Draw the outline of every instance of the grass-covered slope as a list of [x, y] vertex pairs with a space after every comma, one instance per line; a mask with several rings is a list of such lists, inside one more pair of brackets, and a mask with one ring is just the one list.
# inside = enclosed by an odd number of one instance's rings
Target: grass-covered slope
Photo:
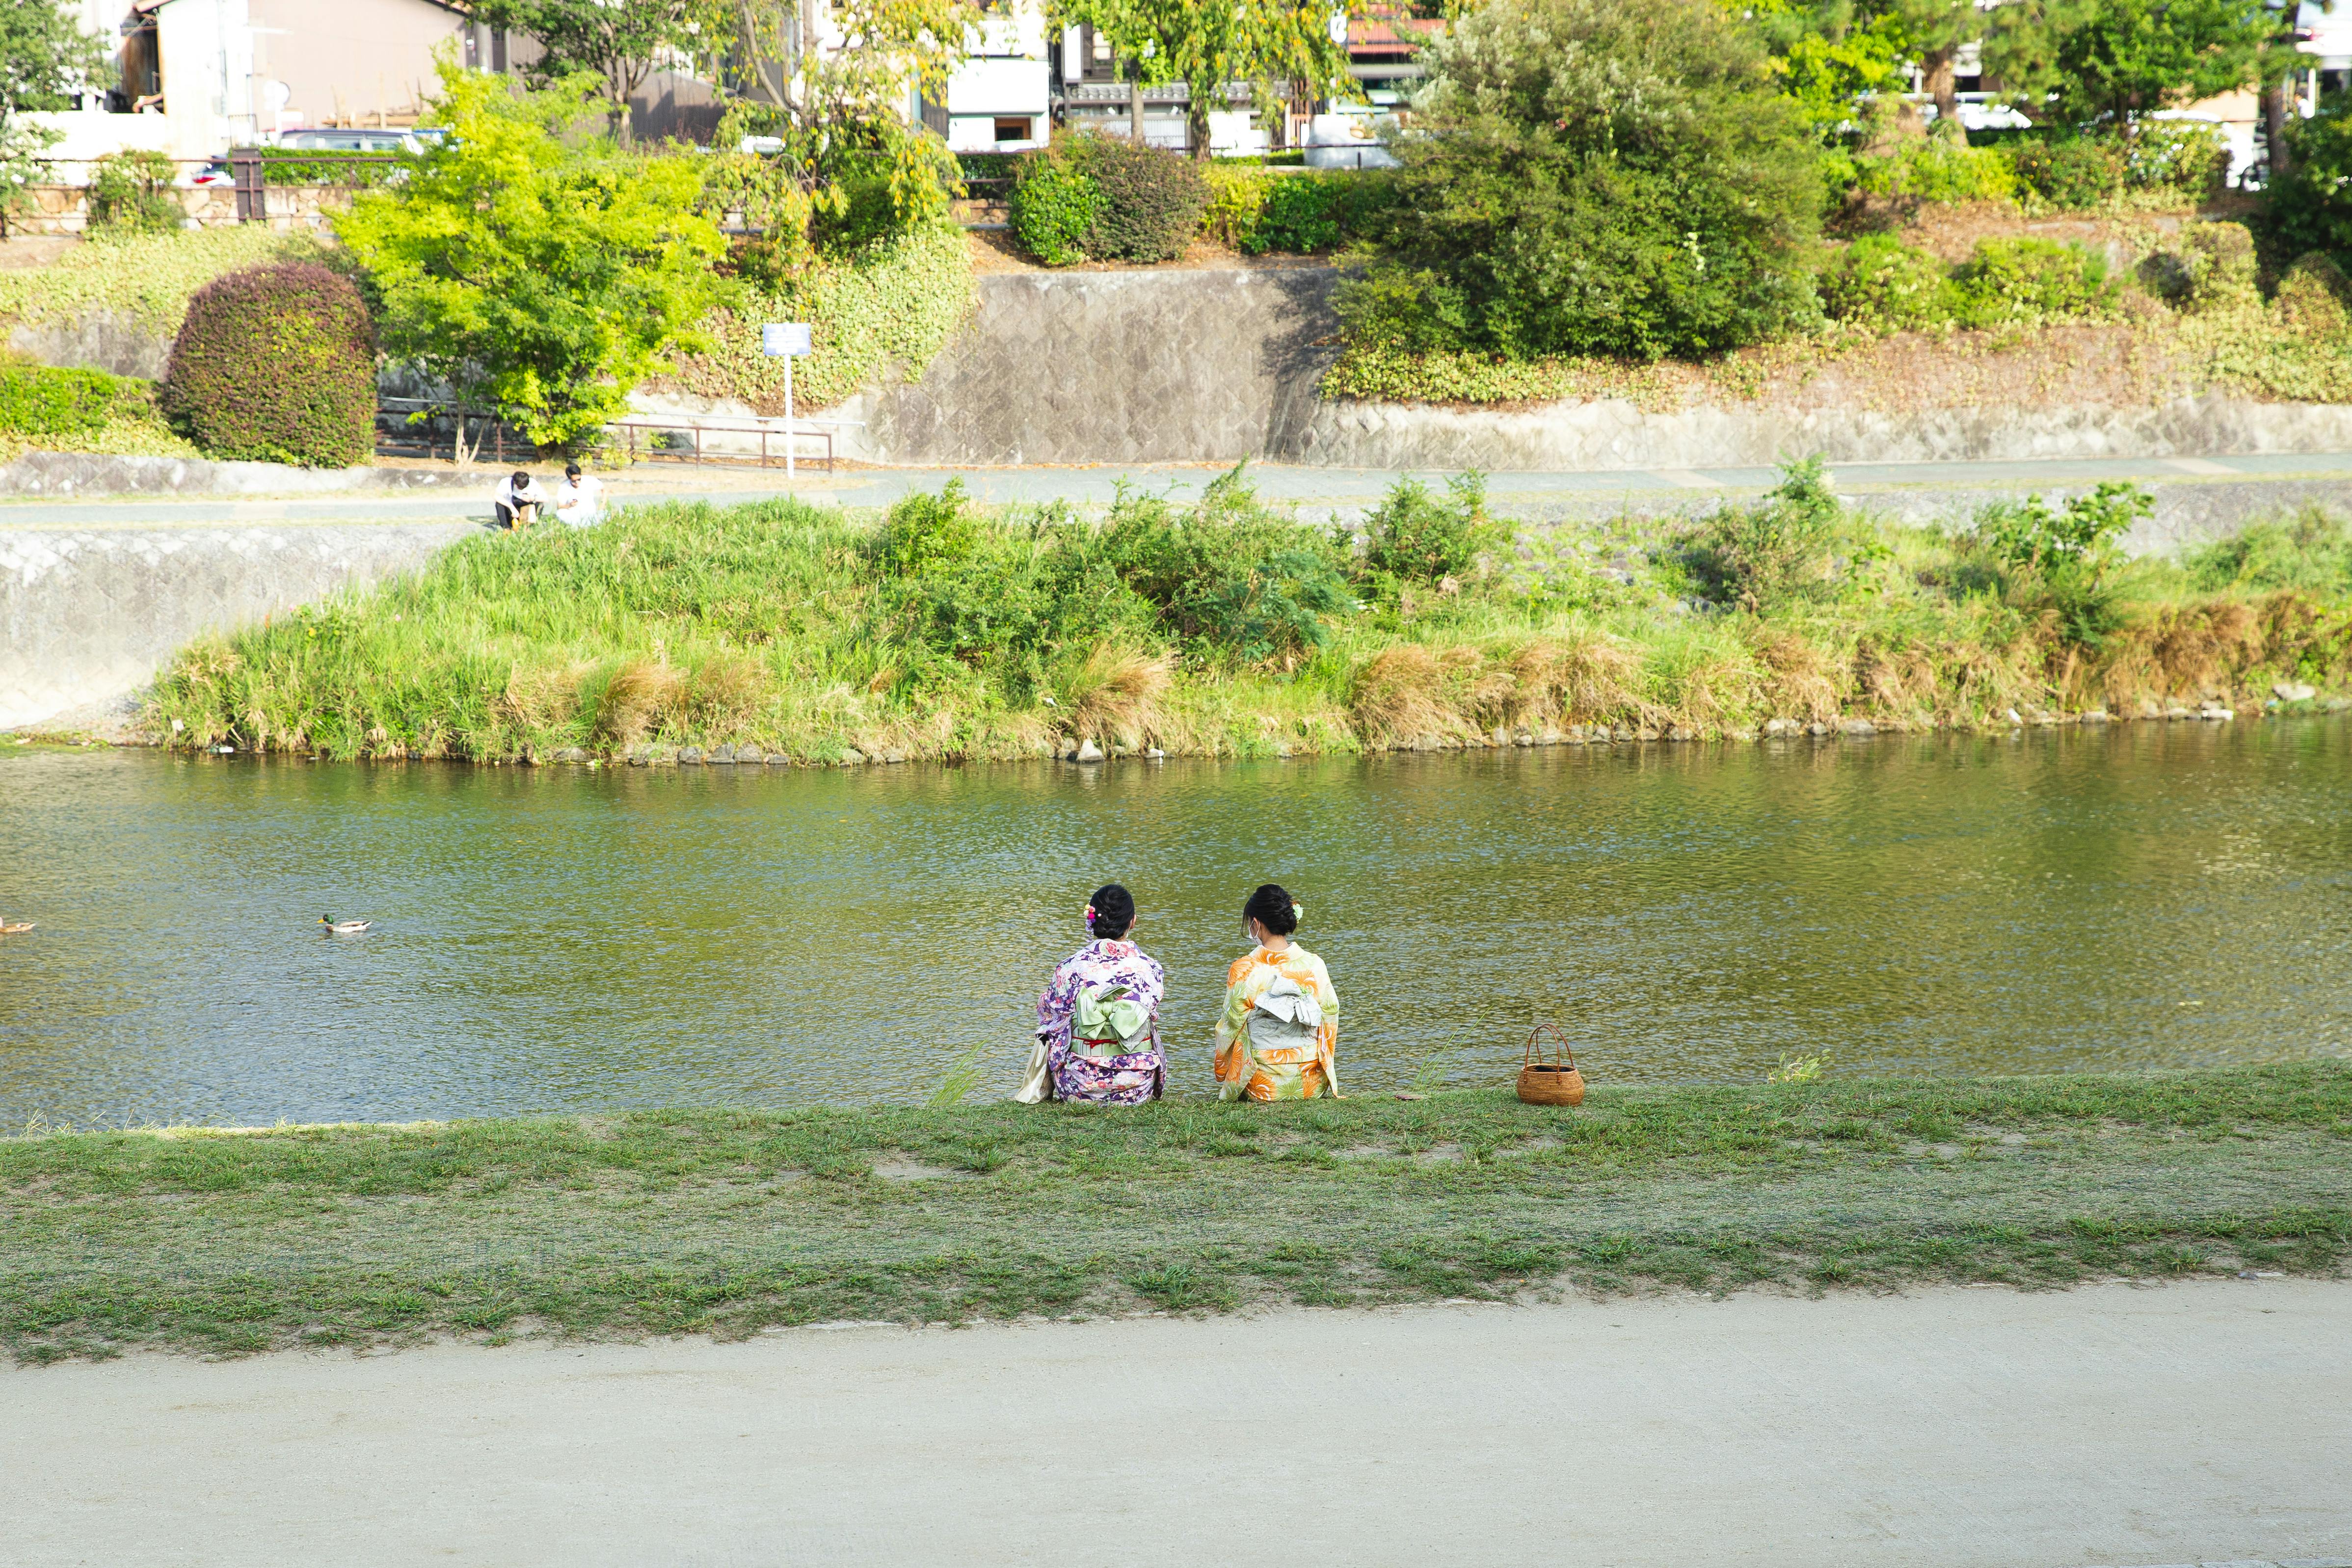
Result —
[[2340, 685], [2352, 671], [2352, 535], [2324, 516], [2276, 522], [2182, 562], [2120, 560], [2105, 541], [2131, 513], [2131, 498], [2003, 511], [1961, 538], [1886, 527], [1839, 509], [1818, 472], [1798, 472], [1774, 498], [1690, 528], [1630, 523], [1511, 539], [1466, 481], [1442, 497], [1404, 486], [1351, 538], [1297, 524], [1257, 503], [1233, 476], [1192, 508], [1131, 496], [1094, 521], [1058, 507], [982, 517], [950, 494], [910, 498], [882, 521], [788, 502], [640, 508], [585, 533], [551, 528], [466, 541], [415, 576], [183, 651], [153, 689], [150, 723], [180, 743], [363, 755], [548, 759], [572, 747], [604, 757], [728, 743], [821, 762], [860, 753], [953, 758], [1024, 755], [1078, 742], [1226, 755], [1596, 737], [1746, 736], [1771, 718], [1825, 724], [1864, 716], [1881, 727], [2004, 724], [2009, 716], [2104, 708], [2120, 718], [2175, 699], [2266, 700], [2273, 684]]
[[933, 1111], [689, 1111], [413, 1126], [60, 1134], [0, 1141], [0, 1343], [21, 1360], [100, 1354], [145, 1344], [220, 1353], [459, 1334], [748, 1333], [772, 1322], [1165, 1310], [1224, 1310], [1263, 1300], [1352, 1305], [1560, 1287], [1595, 1291], [2001, 1281], [2025, 1285], [2256, 1269], [2332, 1274], [2352, 1251], [2352, 1063], [2326, 1062], [2203, 1073], [1596, 1091], [1576, 1112], [1523, 1106], [1504, 1091], [1266, 1107], [1175, 1101], [1130, 1111], [998, 1106]]

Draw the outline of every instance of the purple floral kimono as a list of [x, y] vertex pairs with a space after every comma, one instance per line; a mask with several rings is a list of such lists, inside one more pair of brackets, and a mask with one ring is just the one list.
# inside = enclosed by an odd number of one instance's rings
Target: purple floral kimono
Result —
[[1060, 965], [1038, 1003], [1037, 1046], [1030, 1083], [1017, 1098], [1031, 1101], [1046, 1098], [1114, 1104], [1138, 1104], [1161, 1096], [1165, 1062], [1157, 1034], [1157, 1009], [1165, 993], [1163, 967], [1130, 942], [1097, 938]]

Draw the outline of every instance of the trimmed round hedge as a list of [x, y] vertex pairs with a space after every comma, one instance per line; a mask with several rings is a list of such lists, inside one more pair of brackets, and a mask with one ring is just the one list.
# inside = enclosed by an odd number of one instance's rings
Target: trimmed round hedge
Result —
[[215, 457], [338, 467], [362, 463], [373, 454], [377, 391], [375, 331], [365, 304], [353, 284], [317, 263], [283, 263], [239, 270], [216, 279], [194, 296], [173, 345], [163, 391], [163, 409], [202, 449]]

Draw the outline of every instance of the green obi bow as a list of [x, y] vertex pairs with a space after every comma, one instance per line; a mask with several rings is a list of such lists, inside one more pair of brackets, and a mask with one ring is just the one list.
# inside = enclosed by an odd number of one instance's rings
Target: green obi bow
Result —
[[1087, 1055], [1127, 1055], [1129, 1042], [1143, 1031], [1150, 1019], [1147, 1008], [1130, 998], [1125, 986], [1107, 985], [1081, 988], [1077, 996], [1071, 1045]]

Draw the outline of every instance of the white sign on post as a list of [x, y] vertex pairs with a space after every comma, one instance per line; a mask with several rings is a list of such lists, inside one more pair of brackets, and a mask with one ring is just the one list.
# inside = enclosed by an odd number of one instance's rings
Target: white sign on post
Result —
[[761, 324], [761, 335], [762, 355], [785, 360], [785, 424], [788, 486], [796, 480], [795, 454], [796, 442], [793, 425], [793, 359], [813, 352], [812, 328], [807, 322]]

